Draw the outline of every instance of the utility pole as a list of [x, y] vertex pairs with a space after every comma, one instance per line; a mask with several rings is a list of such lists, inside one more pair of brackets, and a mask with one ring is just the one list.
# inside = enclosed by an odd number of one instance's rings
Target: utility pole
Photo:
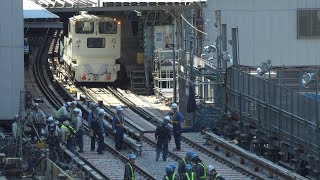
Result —
[[217, 53], [217, 75], [218, 83], [217, 81], [218, 87], [218, 91], [220, 94], [220, 100], [219, 104], [220, 112], [220, 118], [222, 118], [223, 113], [223, 109], [224, 105], [223, 100], [224, 97], [222, 93], [222, 81], [223, 77], [222, 72], [222, 46], [221, 39], [222, 35], [221, 18], [221, 10], [216, 10], [215, 9], [214, 14], [216, 21], [214, 24], [218, 31], [217, 42], [216, 41]]
[[176, 78], [176, 59], [175, 44], [175, 40], [176, 34], [175, 36], [176, 31], [175, 28], [176, 20], [176, 16], [175, 11], [173, 11], [174, 14], [173, 18], [174, 16], [173, 29], [173, 48], [172, 46], [173, 54], [173, 102], [176, 103], [177, 101], [177, 93]]

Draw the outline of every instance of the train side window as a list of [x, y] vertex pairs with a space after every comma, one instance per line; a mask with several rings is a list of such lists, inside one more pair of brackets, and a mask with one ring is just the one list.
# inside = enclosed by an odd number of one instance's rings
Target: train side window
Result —
[[105, 38], [87, 38], [87, 48], [105, 48]]
[[113, 21], [101, 21], [103, 22], [99, 22], [99, 33], [102, 34], [117, 34], [117, 22]]
[[76, 24], [75, 28], [75, 32], [78, 34], [93, 34], [94, 30], [94, 23], [89, 21], [77, 21]]

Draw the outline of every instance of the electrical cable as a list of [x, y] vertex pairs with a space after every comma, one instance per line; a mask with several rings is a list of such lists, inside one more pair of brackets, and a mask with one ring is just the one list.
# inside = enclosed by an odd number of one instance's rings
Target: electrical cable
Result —
[[199, 32], [206, 35], [208, 34], [200, 30], [193, 26], [190, 22], [186, 20], [184, 16], [181, 14], [180, 15], [184, 21], [194, 29]]

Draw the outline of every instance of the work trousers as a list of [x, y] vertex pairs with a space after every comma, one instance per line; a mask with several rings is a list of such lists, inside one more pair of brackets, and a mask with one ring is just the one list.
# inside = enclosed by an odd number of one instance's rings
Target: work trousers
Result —
[[124, 129], [122, 126], [117, 127], [116, 125], [116, 137], [115, 148], [118, 150], [124, 148], [122, 147], [123, 143]]
[[81, 152], [83, 149], [83, 137], [84, 131], [83, 130], [79, 130], [76, 134], [75, 137], [76, 143], [75, 141], [76, 144], [74, 145], [79, 146]]
[[156, 147], [156, 159], [158, 162], [158, 158], [159, 160], [161, 149], [163, 152], [163, 156], [162, 154], [163, 161], [166, 161], [168, 154], [168, 146], [169, 140], [167, 139], [158, 139]]
[[178, 125], [174, 125], [173, 128], [173, 133], [175, 141], [176, 148], [177, 150], [181, 150], [181, 126], [179, 123]]
[[91, 138], [91, 150], [94, 150], [95, 148], [95, 143], [97, 135], [98, 137], [98, 150], [97, 148], [98, 153], [101, 153], [103, 149], [104, 151], [104, 140], [103, 131], [95, 129], [93, 129], [93, 136]]

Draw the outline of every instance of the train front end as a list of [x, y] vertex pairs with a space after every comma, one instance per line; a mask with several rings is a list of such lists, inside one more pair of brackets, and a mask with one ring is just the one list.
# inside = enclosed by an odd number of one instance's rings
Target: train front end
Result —
[[70, 19], [69, 27], [69, 36], [65, 41], [65, 48], [69, 49], [65, 56], [65, 62], [67, 62], [70, 73], [78, 83], [109, 82], [114, 82], [117, 78], [117, 74], [120, 69], [120, 64], [116, 64], [116, 59], [120, 58], [121, 40], [121, 22], [109, 17], [100, 17], [92, 15], [80, 15]]

